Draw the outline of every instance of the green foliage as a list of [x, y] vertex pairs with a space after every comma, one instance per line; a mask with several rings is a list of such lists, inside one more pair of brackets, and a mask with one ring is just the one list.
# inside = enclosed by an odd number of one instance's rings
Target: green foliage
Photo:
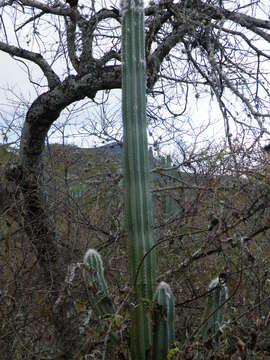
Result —
[[[170, 349], [173, 349], [175, 340], [174, 331], [174, 301], [172, 292], [169, 285], [165, 282], [161, 282], [158, 286], [154, 298], [154, 324], [153, 341], [152, 360], [162, 360], [167, 359], [168, 354]], [[170, 358], [172, 358], [172, 353], [170, 353]]]
[[171, 360], [175, 358], [179, 352], [179, 348], [177, 347], [175, 347], [173, 348], [168, 351], [167, 360]]

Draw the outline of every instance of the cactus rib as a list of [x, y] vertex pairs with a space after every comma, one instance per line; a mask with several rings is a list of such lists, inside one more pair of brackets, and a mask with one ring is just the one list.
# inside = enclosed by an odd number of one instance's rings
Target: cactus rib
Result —
[[145, 258], [136, 279], [137, 269], [145, 254], [153, 247], [152, 228], [152, 214], [149, 179], [149, 162], [146, 127], [146, 96], [145, 73], [144, 22], [144, 5], [142, 0], [122, 0], [122, 105], [124, 148], [125, 209], [125, 214], [128, 237], [128, 253], [129, 271], [132, 287], [132, 300], [133, 306], [131, 310], [131, 354], [132, 360], [144, 360], [152, 344], [152, 327], [149, 307], [151, 307], [154, 289], [156, 284], [155, 273], [155, 250], [151, 251]]

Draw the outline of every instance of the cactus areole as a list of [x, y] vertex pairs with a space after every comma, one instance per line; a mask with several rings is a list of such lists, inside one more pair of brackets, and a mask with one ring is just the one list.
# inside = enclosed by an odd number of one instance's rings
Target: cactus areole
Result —
[[152, 347], [152, 332], [151, 313], [153, 294], [156, 285], [155, 272], [155, 254], [152, 250], [142, 262], [143, 256], [153, 247], [152, 226], [152, 212], [149, 179], [149, 163], [146, 124], [146, 95], [145, 72], [144, 6], [143, 1], [131, 0], [122, 0], [122, 108], [124, 139], [125, 211], [126, 226], [128, 233], [128, 251], [130, 282], [132, 288], [131, 311], [131, 329], [130, 333], [131, 347], [131, 360], [145, 360]]

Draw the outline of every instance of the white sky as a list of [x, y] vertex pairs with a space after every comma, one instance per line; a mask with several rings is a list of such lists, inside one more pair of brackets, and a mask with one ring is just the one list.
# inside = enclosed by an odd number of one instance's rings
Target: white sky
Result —
[[[5, 111], [13, 113], [7, 105], [12, 98], [15, 93], [22, 102], [30, 103], [36, 96], [36, 92], [34, 86], [29, 83], [28, 75], [25, 66], [19, 63], [6, 54], [0, 51], [0, 67], [1, 71], [0, 84], [0, 109], [3, 126], [5, 124], [7, 115]], [[198, 133], [198, 129], [203, 128], [204, 124], [208, 124], [208, 122], [214, 123], [214, 126], [209, 126], [206, 132], [202, 136], [202, 140], [205, 138], [215, 139], [223, 137], [224, 131], [223, 122], [217, 105], [215, 102], [209, 103], [209, 97], [206, 98], [202, 97], [189, 104], [190, 112], [191, 124], [194, 128], [194, 132]], [[93, 144], [92, 140], [89, 142], [78, 137], [71, 137], [66, 141], [75, 143], [79, 146], [88, 146]], [[40, 72], [34, 64], [30, 66], [34, 80], [39, 81]], [[74, 128], [72, 128], [65, 134], [72, 135]], [[57, 141], [61, 141], [61, 134], [58, 136]], [[65, 118], [59, 122], [61, 123], [65, 123]], [[80, 118], [73, 122], [81, 122]], [[97, 109], [94, 116], [97, 116]], [[84, 112], [82, 117], [86, 116]], [[0, 135], [0, 143], [1, 141], [1, 133]], [[8, 88], [11, 91], [7, 91]]]
[[[36, 97], [36, 92], [33, 86], [29, 82], [28, 75], [26, 71], [26, 67], [12, 58], [12, 57], [0, 51], [0, 68], [2, 69], [1, 73], [0, 88], [0, 105], [2, 112], [2, 117], [5, 116], [4, 111], [10, 112], [11, 116], [12, 110], [8, 105], [13, 97], [16, 103], [19, 99], [26, 101], [30, 104]], [[193, 104], [189, 105], [191, 118], [194, 120], [194, 131], [204, 124], [208, 123], [210, 118], [213, 122], [219, 113], [217, 105], [212, 104], [213, 108], [209, 107], [209, 99], [198, 99]], [[75, 143], [79, 146], [92, 146], [93, 142], [91, 141], [87, 141], [84, 136], [83, 138], [71, 136], [74, 133], [74, 128], [70, 128], [70, 132], [66, 130], [65, 134], [70, 136], [66, 138], [67, 142]], [[207, 136], [214, 137], [219, 133], [222, 137], [223, 129], [223, 124], [221, 120], [218, 126], [218, 132], [217, 129], [217, 123], [214, 127], [210, 127], [207, 131]], [[54, 141], [61, 142], [62, 133], [58, 133], [58, 135], [55, 134]], [[35, 70], [32, 73], [34, 79], [38, 77], [36, 66], [34, 65], [30, 67]], [[92, 115], [84, 113], [83, 117]], [[59, 122], [64, 124], [64, 120]], [[97, 115], [98, 110], [94, 113]], [[119, 110], [121, 107], [119, 104]]]

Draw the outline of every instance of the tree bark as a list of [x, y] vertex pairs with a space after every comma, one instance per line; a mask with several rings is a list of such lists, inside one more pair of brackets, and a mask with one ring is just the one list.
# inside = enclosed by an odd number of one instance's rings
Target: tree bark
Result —
[[87, 97], [94, 99], [97, 91], [104, 89], [121, 88], [121, 82], [120, 67], [107, 67], [93, 75], [89, 74], [80, 78], [72, 76], [68, 77], [65, 81], [51, 90], [39, 96], [33, 103], [27, 113], [25, 123], [22, 131], [20, 151], [20, 161], [17, 165], [11, 164], [7, 170], [6, 176], [9, 181], [14, 181], [19, 188], [23, 199], [23, 215], [26, 232], [36, 257], [41, 273], [42, 280], [48, 292], [51, 306], [52, 318], [63, 359], [73, 359], [74, 344], [77, 338], [75, 331], [71, 327], [67, 314], [69, 307], [68, 300], [65, 294], [65, 287], [64, 280], [67, 270], [63, 248], [57, 238], [57, 232], [49, 217], [48, 211], [44, 205], [40, 180], [42, 156], [46, 136], [52, 124], [59, 116], [62, 110], [70, 104]]

